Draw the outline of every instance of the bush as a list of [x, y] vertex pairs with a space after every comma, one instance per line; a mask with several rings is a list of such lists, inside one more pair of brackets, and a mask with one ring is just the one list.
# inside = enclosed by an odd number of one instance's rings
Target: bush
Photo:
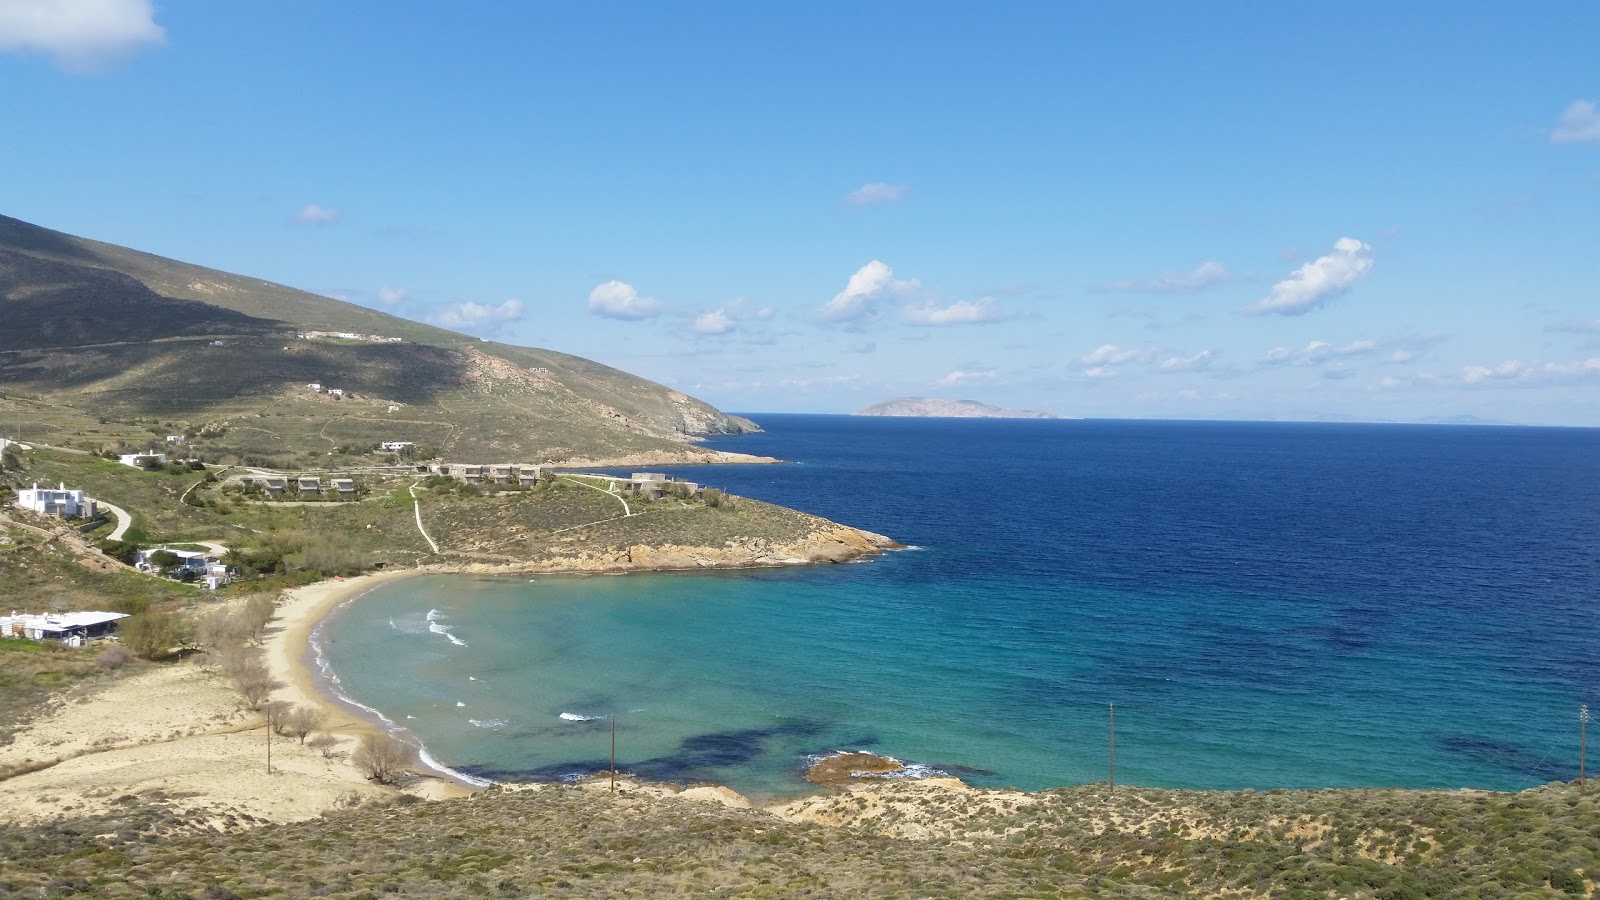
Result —
[[389, 734], [369, 734], [362, 738], [360, 744], [351, 757], [351, 763], [366, 777], [381, 784], [392, 784], [407, 771], [411, 755], [410, 747]]
[[102, 553], [130, 566], [136, 561], [138, 552], [141, 548], [138, 544], [125, 540], [114, 541], [104, 540], [96, 544]]
[[110, 670], [119, 670], [126, 666], [134, 658], [132, 652], [126, 647], [119, 645], [111, 645], [102, 651], [95, 660], [96, 664], [102, 668]]
[[147, 660], [165, 659], [173, 650], [186, 644], [189, 638], [186, 620], [176, 614], [147, 611], [121, 621], [118, 628], [120, 640], [134, 655]]

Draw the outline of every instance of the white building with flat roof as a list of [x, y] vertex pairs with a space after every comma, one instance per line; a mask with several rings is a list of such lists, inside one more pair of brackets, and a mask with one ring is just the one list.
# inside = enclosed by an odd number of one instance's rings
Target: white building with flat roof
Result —
[[85, 497], [85, 491], [67, 489], [62, 482], [56, 490], [40, 486], [35, 482], [31, 488], [18, 491], [16, 505], [21, 508], [45, 515], [92, 518], [96, 510], [96, 502]]
[[123, 454], [119, 456], [119, 463], [138, 468], [142, 468], [152, 465], [166, 465], [167, 455], [163, 453], [139, 452], [141, 453]]
[[55, 614], [21, 614], [13, 611], [9, 616], [0, 616], [0, 638], [25, 638], [37, 641], [60, 641], [70, 646], [80, 646], [90, 640], [111, 636], [115, 631], [117, 621], [129, 617], [124, 613], [89, 611]]

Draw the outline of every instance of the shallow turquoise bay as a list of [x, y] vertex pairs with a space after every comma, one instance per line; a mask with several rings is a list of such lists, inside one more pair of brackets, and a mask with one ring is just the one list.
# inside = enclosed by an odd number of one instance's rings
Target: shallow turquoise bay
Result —
[[[319, 633], [341, 691], [402, 727], [441, 764], [482, 779], [557, 779], [605, 768], [615, 712], [619, 768], [666, 781], [715, 781], [763, 797], [805, 791], [798, 774], [810, 754], [865, 748], [987, 784], [1032, 789], [1106, 779], [1108, 704], [1116, 703], [1118, 781], [1205, 788], [1383, 785], [1513, 789], [1576, 773], [1576, 704], [1596, 701], [1594, 580], [1600, 560], [1574, 530], [1594, 526], [1594, 486], [1593, 435], [1485, 435], [1482, 428], [1427, 432], [1149, 423], [1032, 423], [964, 430], [832, 417], [770, 417], [770, 434], [721, 446], [802, 459], [797, 467], [689, 469], [703, 480], [884, 532], [920, 547], [858, 564], [779, 570], [495, 579], [428, 576], [385, 585], [336, 614]], [[896, 477], [895, 460], [918, 459], [917, 477]]]

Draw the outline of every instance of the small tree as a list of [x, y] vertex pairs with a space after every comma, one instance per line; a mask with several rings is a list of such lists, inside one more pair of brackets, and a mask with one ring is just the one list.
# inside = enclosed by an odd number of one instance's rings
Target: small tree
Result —
[[146, 611], [121, 621], [118, 627], [119, 640], [135, 655], [146, 660], [155, 660], [167, 657], [174, 647], [184, 644], [181, 630], [174, 614]]
[[275, 690], [282, 687], [281, 683], [273, 680], [267, 667], [256, 655], [239, 653], [235, 659], [224, 661], [224, 669], [251, 710], [259, 710]]
[[20, 469], [21, 465], [20, 455], [14, 446], [8, 445], [0, 455], [0, 469], [9, 470], [14, 471]]
[[321, 753], [324, 758], [331, 758], [335, 755], [336, 749], [340, 742], [337, 736], [326, 733], [321, 733], [310, 739], [306, 744]]
[[296, 737], [305, 745], [308, 734], [321, 728], [326, 718], [325, 714], [321, 709], [309, 706], [300, 706], [291, 710], [284, 722], [283, 733]]
[[123, 540], [111, 541], [100, 541], [98, 546], [104, 554], [118, 560], [126, 565], [133, 565], [137, 559], [137, 553], [141, 548], [135, 543]]
[[158, 572], [163, 575], [167, 575], [182, 563], [182, 559], [170, 550], [162, 549], [149, 554], [148, 563]]
[[258, 710], [269, 727], [275, 732], [281, 735], [288, 733], [288, 721], [293, 716], [296, 706], [286, 701], [267, 701], [260, 704]]
[[381, 784], [392, 784], [407, 771], [411, 755], [410, 747], [389, 734], [368, 734], [363, 737], [358, 747], [351, 756], [351, 764], [366, 777]]
[[240, 612], [245, 633], [251, 641], [259, 645], [263, 637], [265, 626], [275, 613], [276, 606], [274, 597], [263, 594], [258, 594], [251, 597]]

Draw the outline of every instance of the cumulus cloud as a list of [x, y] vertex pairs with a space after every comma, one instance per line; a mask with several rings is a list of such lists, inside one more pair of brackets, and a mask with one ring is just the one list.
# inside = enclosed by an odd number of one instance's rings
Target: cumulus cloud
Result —
[[1348, 291], [1354, 284], [1369, 275], [1373, 266], [1372, 248], [1364, 242], [1348, 237], [1341, 237], [1336, 243], [1332, 252], [1301, 266], [1287, 278], [1274, 284], [1267, 296], [1256, 303], [1246, 307], [1241, 311], [1257, 314], [1301, 315]]
[[936, 380], [936, 384], [943, 386], [950, 386], [973, 383], [974, 382], [991, 380], [996, 377], [996, 372], [992, 370], [969, 371], [965, 370], [954, 370]]
[[723, 307], [709, 312], [698, 315], [693, 321], [692, 328], [697, 334], [710, 335], [719, 335], [728, 333], [736, 328], [737, 324]]
[[290, 218], [294, 224], [316, 226], [332, 224], [338, 222], [342, 215], [337, 210], [314, 203], [308, 203]]
[[1419, 352], [1445, 339], [1440, 333], [1423, 336], [1410, 336], [1398, 338], [1385, 338], [1369, 337], [1338, 344], [1314, 339], [1300, 348], [1281, 346], [1272, 348], [1261, 359], [1261, 363], [1268, 365], [1310, 366], [1333, 362], [1344, 358], [1367, 356], [1382, 356], [1385, 363], [1399, 364], [1415, 360]]
[[383, 285], [376, 291], [375, 298], [378, 303], [385, 306], [393, 306], [404, 300], [407, 295], [407, 290], [387, 285]]
[[452, 330], [479, 333], [496, 331], [510, 322], [523, 318], [524, 312], [522, 301], [515, 299], [508, 299], [498, 305], [489, 305], [468, 301], [443, 307], [435, 310], [427, 319], [432, 323]]
[[79, 74], [101, 71], [145, 48], [165, 43], [165, 30], [153, 21], [154, 12], [150, 0], [6, 0], [0, 3], [0, 52], [37, 53], [50, 57], [61, 69]]
[[1576, 100], [1563, 113], [1556, 128], [1552, 131], [1550, 139], [1555, 143], [1600, 143], [1600, 115], [1593, 101]]
[[873, 260], [856, 271], [849, 279], [845, 288], [817, 311], [817, 318], [823, 322], [838, 323], [856, 322], [873, 317], [876, 313], [876, 304], [885, 298], [914, 291], [921, 285], [917, 279], [895, 280], [891, 267], [878, 260]]
[[1118, 365], [1148, 360], [1154, 354], [1148, 349], [1136, 349], [1124, 348], [1111, 344], [1104, 344], [1081, 358], [1080, 362], [1087, 366]]
[[1153, 277], [1124, 279], [1095, 287], [1099, 291], [1137, 293], [1189, 293], [1228, 283], [1233, 280], [1222, 264], [1214, 261], [1206, 261], [1188, 273], [1165, 272]]
[[942, 325], [975, 324], [995, 321], [1001, 318], [1001, 311], [993, 297], [985, 297], [975, 301], [961, 300], [947, 306], [941, 307], [928, 303], [907, 305], [902, 311], [903, 322], [913, 325]]
[[845, 196], [845, 203], [852, 206], [863, 207], [895, 203], [904, 200], [908, 195], [910, 189], [906, 186], [878, 182], [863, 185]]
[[1215, 350], [1206, 349], [1188, 356], [1171, 356], [1161, 362], [1159, 366], [1159, 372], [1172, 374], [1192, 372], [1202, 370], [1209, 367], [1215, 356]]
[[595, 287], [589, 294], [587, 308], [590, 313], [604, 317], [622, 320], [639, 320], [660, 315], [663, 305], [656, 299], [640, 295], [632, 285], [616, 280], [611, 280]]
[[1467, 365], [1462, 368], [1461, 380], [1469, 385], [1520, 384], [1536, 384], [1557, 381], [1569, 381], [1600, 376], [1600, 357], [1591, 357], [1584, 360], [1569, 362], [1537, 362], [1525, 364], [1516, 360], [1508, 360], [1496, 366]]

